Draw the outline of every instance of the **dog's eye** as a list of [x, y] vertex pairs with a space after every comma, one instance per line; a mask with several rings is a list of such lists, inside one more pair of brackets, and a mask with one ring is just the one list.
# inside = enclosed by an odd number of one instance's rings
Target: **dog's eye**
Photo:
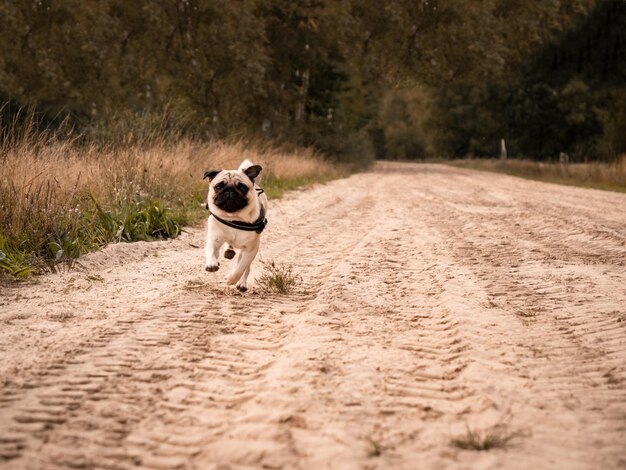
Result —
[[243, 183], [239, 183], [237, 186], [239, 190], [243, 192], [247, 192], [248, 191], [248, 187], [244, 184]]
[[225, 185], [225, 183], [223, 182], [221, 182], [215, 185], [215, 189], [218, 190], [222, 189]]

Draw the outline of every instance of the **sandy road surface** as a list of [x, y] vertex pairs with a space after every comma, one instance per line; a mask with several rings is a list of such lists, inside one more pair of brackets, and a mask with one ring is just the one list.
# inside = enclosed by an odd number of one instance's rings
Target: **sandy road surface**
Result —
[[[626, 195], [537, 183], [514, 178], [435, 165], [379, 164], [370, 172], [293, 194], [272, 205], [260, 257], [293, 264], [305, 281], [298, 293], [283, 298], [252, 291], [242, 296], [223, 286], [228, 262], [214, 275], [203, 271], [203, 230], [195, 229], [174, 242], [112, 246], [86, 258], [76, 271], [41, 278], [37, 285], [0, 289], [0, 467], [5, 468], [285, 468], [434, 468], [626, 468]], [[514, 435], [505, 448], [480, 452], [459, 449], [449, 442], [468, 433], [466, 428]], [[261, 272], [256, 262], [251, 279]]]

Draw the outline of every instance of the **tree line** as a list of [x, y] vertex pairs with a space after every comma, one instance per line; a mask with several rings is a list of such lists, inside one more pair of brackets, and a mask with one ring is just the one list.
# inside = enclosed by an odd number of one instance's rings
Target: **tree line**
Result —
[[369, 158], [401, 158], [497, 156], [500, 139], [506, 139], [510, 154], [548, 160], [565, 151], [578, 158], [610, 158], [626, 151], [623, 132], [626, 121], [625, 60], [626, 4], [617, 0], [572, 0], [565, 2], [538, 2], [531, 0], [385, 0], [39, 0], [0, 0], [0, 98], [5, 104], [1, 119], [10, 121], [20, 107], [36, 108], [46, 126], [68, 125], [85, 135], [109, 141], [130, 133], [172, 131], [203, 139], [253, 137], [313, 146], [341, 160], [365, 160]]

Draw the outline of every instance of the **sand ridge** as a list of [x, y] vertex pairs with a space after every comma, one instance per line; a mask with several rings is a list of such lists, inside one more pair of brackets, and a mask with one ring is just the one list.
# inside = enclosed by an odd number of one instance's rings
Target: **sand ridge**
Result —
[[[190, 229], [177, 241], [113, 245], [82, 259], [79, 268], [60, 274], [41, 277], [34, 286], [0, 287], [0, 468], [340, 468], [514, 468], [624, 468], [626, 427], [626, 195], [553, 185], [438, 165], [379, 163], [371, 171], [291, 194], [273, 203], [259, 258], [292, 264], [304, 283], [290, 296], [267, 295], [253, 288], [262, 264], [255, 260], [251, 277], [252, 292], [241, 295], [224, 285], [229, 260], [214, 275], [203, 271], [204, 228]], [[512, 437], [503, 448], [481, 452], [459, 449], [450, 440], [466, 437], [468, 428]]]

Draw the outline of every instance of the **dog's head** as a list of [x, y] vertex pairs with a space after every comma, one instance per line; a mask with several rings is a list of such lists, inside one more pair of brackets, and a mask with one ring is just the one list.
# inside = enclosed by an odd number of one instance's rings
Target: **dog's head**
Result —
[[213, 202], [218, 208], [228, 213], [234, 213], [243, 209], [257, 197], [254, 187], [255, 178], [257, 178], [262, 169], [260, 165], [251, 165], [244, 169], [236, 170], [209, 170], [204, 173], [204, 178], [208, 178], [210, 183], [208, 200]]

